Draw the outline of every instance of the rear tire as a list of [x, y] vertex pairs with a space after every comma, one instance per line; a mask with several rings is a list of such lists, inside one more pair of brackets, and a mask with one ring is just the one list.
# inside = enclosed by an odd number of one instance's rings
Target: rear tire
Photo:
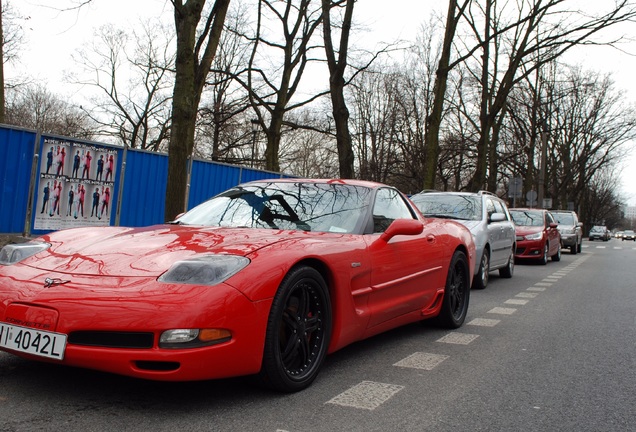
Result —
[[561, 246], [559, 242], [558, 247], [558, 249], [556, 253], [551, 258], [551, 259], [553, 262], [557, 262], [561, 260]]
[[454, 329], [461, 327], [465, 320], [468, 308], [470, 292], [470, 277], [468, 261], [464, 253], [460, 251], [456, 251], [453, 256], [449, 267], [447, 277], [443, 300], [440, 313], [435, 319], [435, 323], [444, 327]]

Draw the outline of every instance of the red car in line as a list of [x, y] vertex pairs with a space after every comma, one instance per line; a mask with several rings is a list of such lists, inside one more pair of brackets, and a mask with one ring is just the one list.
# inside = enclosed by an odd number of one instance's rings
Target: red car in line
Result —
[[469, 229], [453, 221], [424, 218], [404, 195], [394, 188], [377, 183], [349, 180], [276, 179], [245, 183], [220, 194], [164, 225], [139, 228], [105, 227], [78, 228], [51, 233], [23, 244], [6, 245], [0, 252], [0, 349], [27, 358], [154, 380], [181, 381], [252, 375], [269, 387], [286, 393], [304, 389], [315, 379], [326, 355], [357, 341], [405, 324], [433, 318], [445, 327], [456, 328], [462, 325], [467, 313], [476, 250]]
[[549, 257], [553, 261], [560, 261], [561, 257], [561, 237], [557, 228], [558, 224], [552, 214], [547, 209], [525, 208], [510, 209], [511, 216], [515, 224], [516, 238], [516, 243], [515, 260], [531, 259], [537, 260], [542, 264], [547, 264]]

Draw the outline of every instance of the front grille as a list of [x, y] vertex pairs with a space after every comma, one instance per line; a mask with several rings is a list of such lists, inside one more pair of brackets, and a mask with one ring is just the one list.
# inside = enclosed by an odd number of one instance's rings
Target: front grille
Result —
[[99, 331], [76, 331], [69, 334], [68, 343], [78, 345], [117, 348], [149, 349], [153, 347], [154, 341], [154, 337], [153, 333], [141, 332], [121, 332]]

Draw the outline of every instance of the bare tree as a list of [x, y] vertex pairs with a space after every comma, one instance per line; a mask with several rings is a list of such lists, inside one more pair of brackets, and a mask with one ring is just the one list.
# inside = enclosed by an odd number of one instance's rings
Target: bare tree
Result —
[[[344, 93], [345, 81], [344, 75], [346, 70], [349, 45], [349, 37], [355, 0], [342, 0], [335, 2], [331, 0], [322, 0], [323, 32], [326, 56], [330, 75], [329, 82], [333, 117], [336, 129], [336, 140], [339, 157], [339, 173], [341, 178], [352, 178], [354, 174], [354, 158], [351, 135], [349, 129], [349, 114]], [[340, 30], [340, 41], [337, 51], [335, 50], [332, 36], [333, 28], [331, 17], [331, 10], [335, 7], [341, 7], [345, 8]]]
[[48, 91], [41, 85], [25, 85], [15, 89], [10, 89], [7, 95], [6, 123], [26, 128], [35, 129], [42, 133], [53, 134], [86, 139], [94, 139], [94, 124], [82, 110], [67, 103], [63, 98]]
[[0, 48], [0, 123], [5, 123], [5, 108], [6, 104], [5, 95], [5, 89], [6, 85], [4, 75], [4, 65], [13, 61], [17, 58], [20, 46], [24, 43], [24, 33], [20, 22], [26, 21], [28, 18], [23, 17], [16, 12], [11, 3], [6, 2], [5, 4], [0, 0], [0, 35], [1, 39]]
[[[483, 47], [481, 85], [489, 89], [481, 94], [486, 100], [481, 102], [480, 123], [480, 140], [478, 145], [476, 171], [471, 180], [470, 189], [475, 190], [485, 187], [492, 189], [496, 186], [496, 172], [487, 173], [490, 165], [491, 172], [496, 166], [496, 162], [488, 163], [495, 153], [492, 146], [496, 146], [497, 128], [502, 122], [501, 116], [505, 114], [506, 103], [513, 87], [543, 65], [557, 59], [574, 46], [588, 44], [613, 44], [615, 40], [601, 41], [594, 39], [601, 31], [614, 25], [634, 19], [636, 15], [636, 7], [627, 0], [621, 0], [598, 15], [591, 15], [586, 11], [572, 10], [565, 7], [568, 0], [524, 0], [516, 3], [516, 15], [511, 24], [505, 23], [499, 18], [492, 20], [493, 16], [499, 17], [512, 13], [488, 7], [498, 4], [495, 0], [487, 0], [485, 9], [473, 2], [482, 14], [481, 21], [485, 21], [486, 33], [482, 35], [473, 10], [469, 22], [476, 38], [481, 41]], [[508, 55], [505, 62], [500, 56], [490, 57], [488, 51], [491, 41], [499, 44], [498, 53]], [[512, 31], [501, 31], [508, 27]], [[499, 70], [501, 64], [508, 65]], [[490, 71], [485, 74], [486, 67]]]
[[170, 220], [185, 210], [186, 200], [188, 159], [192, 154], [194, 146], [195, 127], [201, 94], [217, 50], [230, 0], [215, 0], [198, 33], [197, 29], [202, 18], [206, 0], [171, 0], [174, 8], [174, 16], [177, 40], [176, 46], [175, 81], [172, 103], [172, 114], [165, 210], [165, 219]]
[[[293, 100], [297, 93], [305, 70], [312, 59], [310, 54], [321, 46], [312, 44], [315, 32], [322, 21], [321, 5], [316, 6], [314, 0], [258, 0], [257, 21], [254, 37], [249, 37], [253, 42], [246, 80], [240, 73], [234, 77], [249, 93], [249, 98], [259, 124], [267, 139], [267, 145], [265, 151], [265, 170], [280, 171], [279, 152], [284, 124], [291, 128], [296, 128], [300, 125], [285, 122], [286, 113], [306, 105], [325, 95], [326, 91], [318, 91], [303, 100]], [[277, 31], [269, 31], [277, 25]]]
[[130, 147], [157, 151], [168, 138], [170, 89], [172, 84], [170, 73], [174, 60], [173, 56], [169, 51], [170, 39], [163, 36], [170, 33], [157, 24], [143, 23], [131, 32], [108, 25], [97, 30], [91, 48], [80, 50], [74, 57], [75, 62], [82, 69], [75, 69], [68, 79], [82, 85], [96, 89], [97, 93], [91, 100], [91, 108], [84, 109], [99, 128], [98, 135], [115, 138], [117, 142]]

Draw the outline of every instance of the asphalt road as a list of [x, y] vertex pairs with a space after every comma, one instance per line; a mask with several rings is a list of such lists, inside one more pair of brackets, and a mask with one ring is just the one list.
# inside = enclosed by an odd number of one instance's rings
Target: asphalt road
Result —
[[501, 279], [493, 272], [487, 290], [472, 292], [466, 325], [451, 332], [428, 325], [412, 325], [357, 343], [329, 356], [320, 376], [308, 390], [291, 395], [272, 393], [255, 387], [248, 378], [190, 383], [158, 383], [26, 361], [0, 352], [0, 431], [284, 431], [295, 432], [328, 431], [636, 431], [636, 243], [613, 240], [605, 243], [585, 241], [582, 254], [563, 253], [561, 261], [546, 265], [518, 264], [513, 279]]

